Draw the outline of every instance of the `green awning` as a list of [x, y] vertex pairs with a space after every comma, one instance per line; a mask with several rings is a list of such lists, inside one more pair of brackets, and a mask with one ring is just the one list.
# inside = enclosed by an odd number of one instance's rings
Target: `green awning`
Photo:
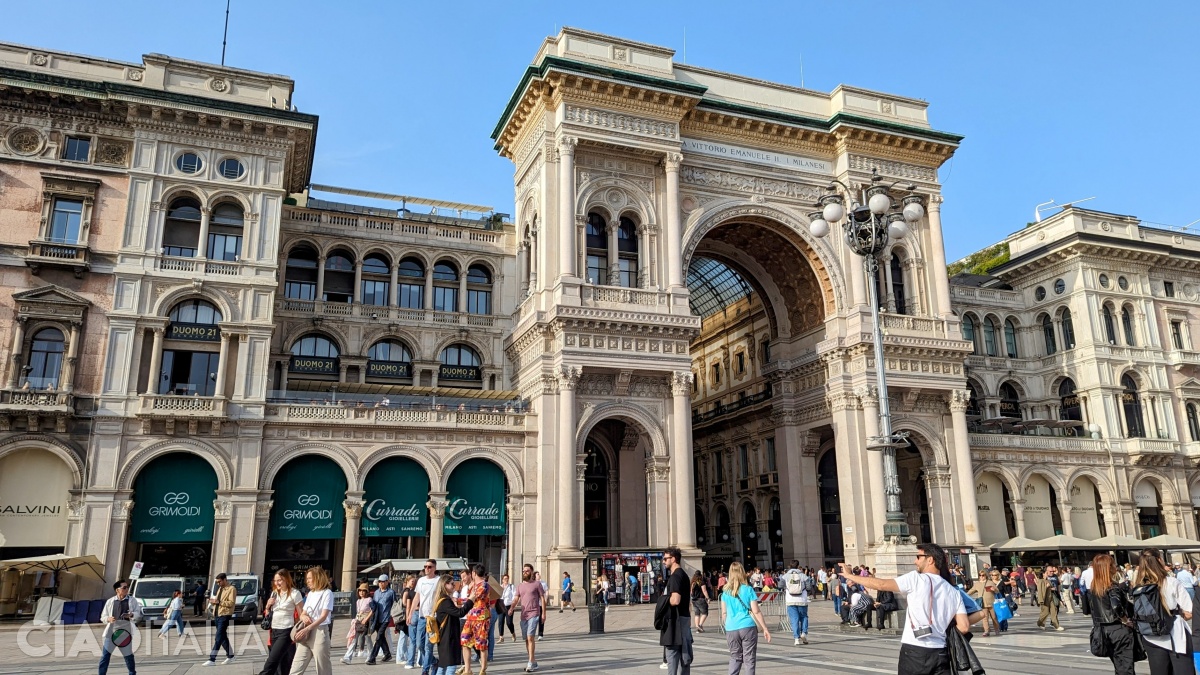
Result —
[[345, 512], [343, 506], [347, 485], [344, 472], [333, 460], [314, 455], [305, 455], [289, 461], [275, 477], [273, 485], [273, 505], [270, 517], [269, 538], [277, 540], [341, 539], [344, 535]]
[[426, 536], [428, 532], [428, 506], [430, 482], [424, 469], [415, 461], [406, 457], [388, 457], [372, 467], [366, 477], [361, 524], [361, 535], [368, 537]]
[[476, 458], [467, 460], [454, 469], [449, 478], [447, 488], [447, 501], [443, 532], [448, 535], [502, 535], [506, 533], [506, 491], [505, 478], [501, 469], [491, 461]]
[[196, 455], [181, 452], [165, 455], [154, 460], [140, 471], [134, 483], [134, 507], [131, 518], [129, 540], [135, 542], [212, 542], [215, 513], [214, 502], [218, 484], [216, 475], [207, 461]]

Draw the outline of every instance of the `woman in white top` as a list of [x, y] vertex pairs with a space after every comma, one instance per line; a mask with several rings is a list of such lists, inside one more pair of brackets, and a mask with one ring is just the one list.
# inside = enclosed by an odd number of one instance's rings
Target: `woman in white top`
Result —
[[306, 582], [310, 590], [304, 601], [300, 617], [300, 623], [303, 627], [298, 630], [294, 637], [296, 652], [290, 675], [302, 675], [311, 661], [315, 661], [317, 675], [332, 675], [332, 664], [330, 654], [332, 615], [334, 600], [328, 573], [320, 566], [308, 569], [306, 576]]
[[499, 632], [497, 643], [502, 643], [504, 640], [504, 630], [506, 625], [512, 639], [516, 641], [516, 634], [514, 630], [513, 617], [506, 611], [512, 606], [516, 599], [516, 590], [514, 585], [510, 581], [509, 575], [505, 574], [501, 576], [501, 587], [500, 591], [501, 597], [497, 604], [495, 613], [501, 617], [496, 620]]
[[279, 569], [273, 577], [273, 590], [263, 613], [271, 616], [270, 647], [268, 658], [259, 675], [289, 675], [296, 650], [289, 635], [294, 623], [295, 612], [304, 599], [299, 591], [294, 587], [292, 575], [288, 569]]
[[1141, 635], [1152, 675], [1195, 675], [1191, 634], [1192, 600], [1181, 584], [1169, 574], [1157, 549], [1149, 548], [1141, 552], [1135, 578], [1134, 588], [1147, 584], [1158, 584], [1164, 608], [1175, 616], [1170, 635], [1156, 636]]
[[178, 633], [181, 637], [184, 632], [184, 623], [182, 620], [182, 592], [178, 590], [173, 592], [172, 599], [164, 611], [164, 616], [166, 620], [159, 634], [160, 637], [165, 636], [173, 625], [178, 628]]

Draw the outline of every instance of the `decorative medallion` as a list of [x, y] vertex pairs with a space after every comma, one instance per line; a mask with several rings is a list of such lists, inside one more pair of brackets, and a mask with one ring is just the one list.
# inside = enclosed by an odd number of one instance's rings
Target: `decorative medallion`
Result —
[[128, 79], [132, 81], [138, 82], [142, 81], [143, 77], [143, 71], [137, 70], [128, 70], [127, 75]]
[[619, 208], [625, 204], [626, 200], [625, 195], [620, 190], [612, 189], [606, 193], [606, 200], [608, 204], [615, 208]]
[[613, 59], [620, 61], [627, 61], [627, 53], [625, 48], [619, 47], [613, 47]]
[[1111, 231], [1111, 225], [1106, 221], [1101, 221], [1099, 224], [1100, 229], [1106, 232]]
[[32, 61], [33, 65], [44, 66], [48, 64], [49, 60], [48, 55], [41, 53], [36, 53], [32, 55]]
[[226, 80], [219, 78], [214, 78], [208, 83], [211, 89], [217, 92], [225, 92], [228, 88], [228, 84]]
[[35, 130], [27, 127], [14, 129], [8, 136], [8, 146], [13, 152], [23, 155], [33, 155], [41, 149], [43, 141], [42, 136]]
[[95, 161], [100, 164], [105, 164], [119, 166], [126, 166], [127, 160], [128, 149], [124, 144], [105, 142], [101, 142], [96, 152]]

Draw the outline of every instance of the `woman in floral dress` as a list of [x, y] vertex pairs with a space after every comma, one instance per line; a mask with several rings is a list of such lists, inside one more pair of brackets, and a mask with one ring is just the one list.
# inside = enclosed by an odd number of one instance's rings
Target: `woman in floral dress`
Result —
[[463, 650], [463, 675], [471, 675], [471, 650], [478, 651], [480, 662], [479, 675], [487, 675], [487, 658], [490, 628], [490, 615], [492, 604], [486, 570], [482, 564], [475, 564], [464, 578], [466, 585], [466, 599], [472, 600], [473, 604], [464, 621], [461, 636], [461, 643]]

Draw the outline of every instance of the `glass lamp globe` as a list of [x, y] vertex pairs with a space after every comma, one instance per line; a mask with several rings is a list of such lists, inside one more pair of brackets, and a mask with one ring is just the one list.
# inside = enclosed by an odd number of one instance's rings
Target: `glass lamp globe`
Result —
[[842, 204], [837, 202], [830, 202], [824, 206], [822, 213], [824, 220], [831, 223], [835, 223], [841, 220], [844, 215], [844, 208]]
[[888, 230], [889, 238], [894, 241], [902, 239], [906, 236], [909, 230], [908, 225], [902, 220], [897, 220], [889, 223]]
[[880, 215], [886, 212], [891, 206], [891, 199], [885, 194], [879, 193], [870, 197], [868, 204], [871, 212], [877, 215]]
[[754, 532], [751, 532], [747, 534], [750, 539], [754, 539], [755, 537], [756, 536]]
[[911, 223], [919, 221], [924, 216], [924, 210], [921, 204], [917, 203], [908, 203], [903, 210], [903, 217], [907, 222]]
[[829, 234], [829, 224], [824, 220], [818, 219], [811, 222], [809, 228], [812, 235], [818, 238], [823, 238]]

